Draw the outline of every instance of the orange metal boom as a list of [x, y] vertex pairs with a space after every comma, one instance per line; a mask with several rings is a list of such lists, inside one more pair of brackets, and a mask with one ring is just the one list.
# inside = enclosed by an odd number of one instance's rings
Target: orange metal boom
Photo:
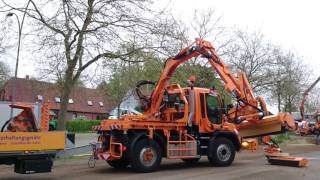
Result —
[[[261, 119], [265, 116], [269, 115], [269, 111], [267, 110], [265, 100], [261, 97], [255, 97], [253, 94], [252, 89], [245, 74], [243, 72], [239, 72], [237, 77], [234, 76], [227, 66], [223, 61], [218, 55], [216, 51], [210, 42], [197, 38], [196, 41], [189, 46], [180, 51], [177, 55], [168, 59], [162, 72], [159, 80], [151, 96], [151, 102], [149, 107], [147, 108], [146, 113], [154, 115], [158, 114], [163, 97], [165, 89], [167, 86], [170, 79], [178, 66], [183, 63], [193, 58], [201, 56], [207, 58], [213, 70], [218, 73], [220, 77], [223, 81], [225, 90], [233, 95], [241, 106], [233, 108], [228, 112], [228, 117], [229, 121], [239, 123], [244, 120], [249, 121], [256, 121]], [[277, 117], [291, 129], [295, 129], [295, 125], [292, 118], [283, 119], [280, 117], [287, 117], [289, 116], [280, 115]]]
[[[103, 120], [100, 125], [92, 128], [100, 134], [100, 147], [93, 145], [93, 158], [102, 160], [122, 162], [123, 158], [121, 153], [130, 153], [136, 147], [135, 143], [144, 142], [142, 138], [146, 138], [150, 141], [161, 144], [167, 158], [191, 158], [196, 159], [201, 155], [206, 155], [210, 158], [210, 154], [220, 137], [229, 138], [232, 142], [236, 142], [234, 146], [239, 148], [244, 148], [253, 150], [256, 146], [256, 141], [247, 138], [281, 133], [285, 130], [295, 129], [295, 124], [293, 118], [287, 113], [280, 113], [276, 115], [271, 115], [267, 109], [266, 104], [263, 98], [254, 96], [250, 85], [244, 73], [240, 72], [237, 77], [233, 76], [231, 72], [224, 63], [210, 43], [201, 39], [197, 39], [194, 43], [180, 51], [176, 56], [168, 59], [154, 90], [150, 97], [142, 93], [139, 88], [143, 85], [155, 83], [148, 81], [143, 81], [139, 82], [136, 88], [138, 96], [142, 102], [144, 114], [140, 115], [125, 115], [116, 120]], [[206, 98], [210, 96], [211, 89], [197, 87], [193, 87], [194, 80], [190, 79], [190, 87], [186, 88], [181, 88], [179, 84], [173, 84], [169, 85], [169, 81], [175, 71], [179, 65], [191, 59], [200, 56], [206, 58], [211, 66], [214, 72], [217, 72], [224, 83], [225, 90], [231, 94], [237, 101], [237, 106], [225, 112], [219, 96], [215, 97], [218, 105], [219, 117], [217, 121], [209, 119], [210, 109], [206, 102]], [[300, 163], [301, 159], [293, 159], [288, 156], [284, 159], [273, 155], [272, 158], [276, 161], [282, 161]], [[131, 166], [145, 172], [151, 171], [141, 165], [137, 166], [132, 157]], [[174, 107], [169, 105], [169, 95], [173, 95], [178, 97], [178, 103], [174, 102]], [[147, 160], [151, 157], [148, 152], [141, 161]], [[141, 153], [132, 154], [133, 157], [141, 156]], [[198, 147], [204, 147], [205, 150], [197, 151]], [[274, 146], [269, 148], [274, 151]], [[209, 141], [199, 141], [206, 139]], [[154, 153], [158, 148], [154, 148]], [[180, 107], [181, 100], [183, 105]]]

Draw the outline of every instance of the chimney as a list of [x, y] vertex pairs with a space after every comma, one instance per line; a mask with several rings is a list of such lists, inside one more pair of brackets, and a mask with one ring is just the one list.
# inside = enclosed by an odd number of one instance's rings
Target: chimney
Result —
[[25, 78], [27, 80], [29, 80], [29, 75], [26, 75]]

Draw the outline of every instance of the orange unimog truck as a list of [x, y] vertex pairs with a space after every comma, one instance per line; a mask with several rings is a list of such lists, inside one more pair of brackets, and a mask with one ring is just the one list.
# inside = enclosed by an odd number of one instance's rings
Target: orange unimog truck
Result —
[[0, 164], [10, 165], [14, 164], [14, 172], [23, 174], [30, 173], [51, 172], [54, 158], [59, 151], [64, 150], [65, 144], [65, 132], [62, 131], [48, 132], [49, 124], [49, 103], [38, 104], [26, 103], [21, 103], [17, 102], [12, 104], [11, 102], [0, 102], [0, 122], [1, 126], [0, 139]]
[[[250, 85], [244, 73], [239, 73], [238, 77], [234, 77], [210, 43], [201, 39], [197, 39], [194, 43], [182, 50], [174, 57], [169, 58], [166, 62], [160, 78], [157, 83], [146, 81], [139, 82], [136, 89], [144, 111], [143, 115], [125, 115], [115, 120], [103, 120], [100, 125], [93, 128], [100, 134], [97, 145], [93, 145], [93, 160], [106, 160], [109, 165], [115, 168], [122, 168], [130, 165], [135, 171], [142, 172], [154, 171], [158, 168], [163, 157], [170, 159], [181, 159], [187, 163], [195, 163], [203, 156], [207, 156], [210, 163], [215, 166], [229, 166], [234, 160], [236, 152], [242, 149], [255, 149], [257, 142], [244, 138], [273, 134], [295, 129], [294, 119], [288, 113], [280, 113], [272, 116], [267, 109], [263, 98], [254, 96]], [[220, 77], [224, 84], [225, 90], [231, 94], [237, 102], [237, 106], [226, 108], [219, 94], [213, 89], [202, 88], [193, 86], [195, 78], [189, 78], [189, 87], [183, 88], [178, 84], [169, 84], [169, 80], [179, 65], [195, 57], [201, 57], [207, 59], [212, 68]], [[150, 84], [156, 86], [150, 95], [144, 94], [143, 87]], [[278, 150], [277, 146], [269, 146], [270, 154]], [[298, 165], [303, 166], [302, 161], [298, 160]]]

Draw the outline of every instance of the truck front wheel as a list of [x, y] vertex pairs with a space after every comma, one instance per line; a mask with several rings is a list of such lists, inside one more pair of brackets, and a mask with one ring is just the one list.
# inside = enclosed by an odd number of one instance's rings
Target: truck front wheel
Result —
[[117, 160], [107, 161], [108, 164], [112, 167], [118, 169], [124, 168], [128, 166], [129, 165], [129, 161], [125, 159], [121, 159]]
[[213, 140], [212, 140], [209, 145], [210, 146], [208, 154], [208, 159], [211, 164], [215, 166], [229, 166], [233, 161], [235, 157], [235, 148], [233, 144], [229, 139], [225, 138], [217, 138]]
[[133, 169], [138, 172], [150, 172], [156, 170], [159, 166], [161, 162], [162, 156], [161, 158], [162, 151], [161, 153], [161, 148], [157, 142], [153, 140], [146, 139], [142, 139], [137, 142], [133, 148], [133, 153], [131, 158], [131, 162], [130, 162]]

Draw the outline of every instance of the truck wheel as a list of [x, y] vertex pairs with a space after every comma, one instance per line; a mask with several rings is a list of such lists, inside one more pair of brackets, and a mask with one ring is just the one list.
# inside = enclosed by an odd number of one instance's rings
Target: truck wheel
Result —
[[185, 159], [180, 159], [187, 164], [193, 164], [197, 163], [200, 159], [201, 158], [189, 158]]
[[129, 161], [124, 159], [119, 159], [120, 160], [105, 161], [112, 167], [118, 169], [124, 168], [128, 166], [129, 165]]
[[229, 166], [233, 161], [235, 157], [235, 148], [233, 144], [229, 139], [225, 138], [217, 138], [211, 142], [208, 154], [208, 159], [211, 164], [215, 166]]
[[159, 166], [161, 162], [162, 156], [161, 148], [157, 142], [153, 140], [143, 139], [137, 142], [133, 148], [133, 153], [131, 158], [131, 162], [130, 162], [133, 169], [134, 170], [138, 172], [150, 172], [156, 170]]

